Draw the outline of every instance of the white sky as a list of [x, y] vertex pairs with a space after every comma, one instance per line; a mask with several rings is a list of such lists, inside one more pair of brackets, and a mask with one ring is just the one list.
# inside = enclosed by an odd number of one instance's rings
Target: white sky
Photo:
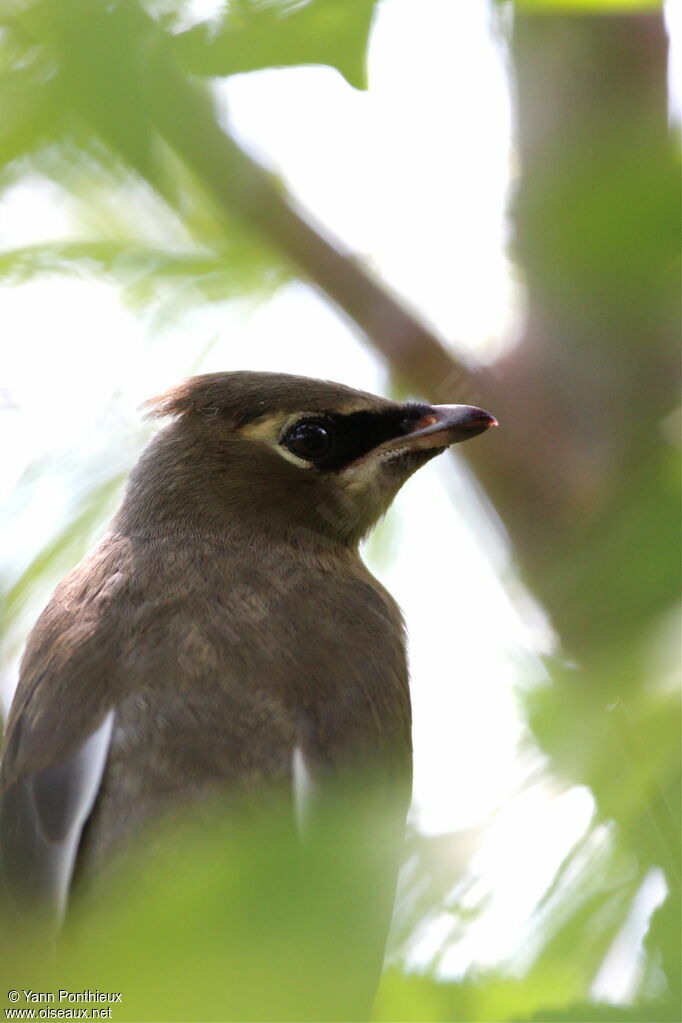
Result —
[[[370, 90], [358, 94], [331, 68], [298, 68], [235, 77], [222, 89], [232, 125], [252, 149], [277, 168], [312, 213], [360, 254], [443, 335], [471, 354], [490, 359], [514, 338], [519, 296], [504, 252], [506, 199], [512, 173], [510, 109], [502, 52], [495, 42], [484, 1], [420, 0], [418, 19], [413, 0], [389, 0], [381, 5], [370, 49]], [[503, 532], [464, 468], [443, 457], [420, 471], [400, 495], [381, 543], [369, 546], [369, 563], [401, 603], [408, 623], [414, 706], [415, 822], [428, 833], [480, 828], [493, 819], [475, 863], [494, 898], [467, 940], [451, 947], [446, 970], [457, 974], [471, 964], [503, 961], [522, 941], [529, 914], [562, 858], [589, 823], [593, 805], [588, 791], [576, 788], [560, 797], [542, 784], [517, 794], [539, 757], [523, 751], [525, 738], [513, 689], [538, 677], [537, 649], [550, 643], [549, 630], [533, 607], [515, 583]], [[102, 283], [52, 279], [5, 290], [0, 297], [4, 343], [0, 352], [0, 383], [13, 404], [0, 414], [0, 439], [6, 456], [1, 487], [8, 493], [28, 464], [58, 457], [59, 472], [39, 480], [31, 507], [8, 500], [15, 517], [6, 525], [5, 571], [18, 572], [72, 511], [79, 466], [128, 462], [141, 442], [136, 405], [191, 372], [236, 368], [281, 370], [339, 380], [364, 389], [385, 391], [386, 372], [330, 307], [304, 285], [291, 284], [258, 309], [216, 304], [166, 327], [150, 345], [146, 322], [122, 305], [115, 290]], [[0, 202], [0, 247], [17, 246], [73, 232], [73, 210], [42, 183], [11, 188]], [[424, 962], [444, 925], [441, 920], [414, 950], [414, 962]], [[209, 341], [214, 345], [199, 365], [195, 359]]]

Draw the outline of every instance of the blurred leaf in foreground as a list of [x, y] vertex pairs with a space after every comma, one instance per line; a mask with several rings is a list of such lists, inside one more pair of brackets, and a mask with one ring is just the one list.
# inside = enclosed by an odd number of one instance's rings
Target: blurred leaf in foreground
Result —
[[231, 0], [218, 22], [202, 23], [176, 36], [176, 52], [180, 61], [188, 71], [202, 75], [227, 75], [265, 68], [309, 64], [324, 64], [335, 68], [356, 88], [366, 88], [365, 54], [375, 6], [374, 0], [260, 0]]
[[5, 930], [1, 938], [3, 988], [122, 991], [122, 1005], [113, 1010], [115, 1020], [293, 1020], [366, 1019], [369, 1015], [377, 930], [383, 923], [372, 915], [374, 889], [367, 879], [381, 877], [392, 850], [391, 823], [382, 831], [387, 799], [377, 800], [370, 789], [332, 801], [321, 813], [309, 841], [301, 845], [290, 806], [267, 805], [262, 815], [220, 811], [198, 813], [192, 824], [175, 822], [169, 829], [151, 833], [136, 855], [123, 857], [106, 879], [81, 892], [59, 946], [55, 964], [48, 965], [33, 934]]

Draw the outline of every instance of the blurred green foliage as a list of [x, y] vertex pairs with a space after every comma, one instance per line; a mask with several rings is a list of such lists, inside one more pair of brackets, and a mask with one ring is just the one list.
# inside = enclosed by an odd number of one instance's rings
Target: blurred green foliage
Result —
[[[662, 8], [664, 0], [513, 0], [514, 4], [519, 10], [526, 11], [536, 14], [545, 14], [570, 13], [574, 14], [595, 13], [606, 13], [621, 14], [627, 12], [644, 12]], [[509, 3], [509, 0], [497, 0], [502, 3]]]
[[338, 69], [350, 84], [358, 88], [366, 87], [366, 48], [375, 6], [375, 0], [288, 0], [237, 0], [226, 5], [218, 23], [200, 24], [174, 36], [175, 52], [184, 69], [199, 75], [222, 76], [264, 68], [311, 64], [324, 64]]
[[2, 981], [6, 989], [121, 991], [123, 1000], [112, 1012], [115, 1020], [314, 1020], [363, 1018], [367, 1014], [377, 952], [376, 933], [384, 926], [374, 894], [391, 856], [391, 808], [383, 791], [377, 799], [370, 784], [363, 792], [342, 795], [332, 804], [318, 808], [308, 841], [302, 847], [286, 798], [246, 815], [216, 807], [141, 840], [134, 853], [114, 864], [104, 883], [75, 896], [68, 925], [55, 956], [45, 954], [46, 938], [40, 928], [5, 930], [0, 939]]
[[[514, 206], [516, 257], [523, 267], [530, 295], [530, 342], [500, 368], [500, 417], [512, 445], [499, 464], [477, 467], [510, 533], [524, 578], [548, 609], [563, 645], [547, 667], [552, 682], [529, 688], [522, 698], [528, 723], [554, 777], [590, 787], [597, 809], [588, 833], [569, 853], [535, 913], [534, 947], [523, 960], [445, 983], [434, 963], [419, 975], [404, 971], [405, 951], [420, 924], [446, 909], [463, 931], [480, 910], [467, 903], [473, 884], [465, 836], [451, 836], [448, 857], [434, 855], [434, 840], [412, 835], [406, 896], [398, 908], [392, 957], [374, 1009], [378, 1020], [671, 1020], [680, 1019], [680, 719], [677, 677], [679, 576], [679, 460], [660, 428], [677, 401], [678, 358], [670, 344], [677, 317], [672, 283], [679, 259], [678, 160], [672, 157], [664, 92], [648, 89], [647, 67], [666, 79], [660, 20], [572, 18], [566, 11], [653, 8], [653, 4], [531, 1], [516, 6], [542, 11], [546, 18], [518, 15], [511, 50], [517, 74], [523, 171]], [[79, 214], [78, 236], [0, 253], [0, 275], [8, 285], [38, 274], [67, 272], [113, 279], [136, 304], [197, 303], [269, 292], [294, 274], [296, 251], [252, 228], [281, 213], [214, 112], [206, 77], [302, 63], [328, 63], [356, 87], [364, 86], [366, 47], [375, 7], [373, 0], [233, 0], [214, 22], [186, 27], [184, 3], [125, 0], [16, 0], [0, 8], [0, 162], [5, 186], [36, 176], [54, 184]], [[241, 832], [240, 840], [192, 835], [159, 846], [152, 868], [127, 878], [103, 910], [84, 916], [63, 947], [53, 974], [33, 940], [14, 931], [2, 935], [2, 976], [6, 987], [94, 987], [125, 992], [114, 1019], [348, 1019], [359, 1011], [354, 990], [363, 921], [356, 826], [340, 811], [321, 841], [320, 860], [302, 854], [283, 821]], [[31, 600], [83, 554], [121, 487], [119, 470], [92, 486], [68, 527], [56, 533], [19, 577], [4, 580], [6, 632], [14, 642]], [[651, 919], [632, 1008], [588, 1002], [595, 979], [651, 872], [661, 871], [669, 895]], [[281, 183], [265, 175], [270, 187], [285, 197]]]

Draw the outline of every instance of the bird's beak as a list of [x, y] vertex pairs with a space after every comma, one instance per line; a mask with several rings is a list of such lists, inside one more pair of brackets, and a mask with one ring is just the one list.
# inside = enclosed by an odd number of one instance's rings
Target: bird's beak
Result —
[[475, 406], [461, 405], [434, 405], [417, 420], [411, 422], [405, 431], [380, 443], [345, 466], [344, 471], [352, 472], [366, 465], [389, 461], [400, 456], [422, 451], [436, 454], [454, 444], [471, 438], [498, 424], [497, 420], [489, 413]]
[[434, 405], [421, 418], [412, 424], [408, 432], [403, 433], [380, 444], [354, 464], [378, 457], [384, 459], [396, 455], [419, 451], [436, 451], [471, 438], [498, 424], [496, 419], [489, 413], [475, 406], [461, 405]]
[[496, 419], [489, 413], [478, 407], [466, 405], [435, 405], [417, 421], [407, 434], [395, 440], [396, 446], [407, 446], [409, 450], [428, 450], [434, 448], [444, 448], [471, 438], [498, 424]]

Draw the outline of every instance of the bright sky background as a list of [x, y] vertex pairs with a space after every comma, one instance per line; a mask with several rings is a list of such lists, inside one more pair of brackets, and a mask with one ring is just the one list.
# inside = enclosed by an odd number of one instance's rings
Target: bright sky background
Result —
[[[413, 0], [387, 0], [380, 8], [370, 50], [370, 90], [357, 93], [331, 68], [300, 68], [238, 76], [221, 88], [221, 101], [239, 135], [260, 157], [277, 168], [315, 217], [361, 255], [439, 331], [468, 356], [489, 359], [515, 340], [521, 299], [505, 254], [505, 203], [514, 172], [509, 99], [503, 53], [485, 0], [420, 0], [418, 19]], [[537, 653], [552, 645], [549, 626], [515, 579], [504, 532], [464, 466], [443, 457], [424, 468], [404, 489], [367, 559], [401, 604], [408, 622], [414, 707], [415, 777], [414, 822], [427, 833], [467, 830], [481, 846], [473, 862], [493, 900], [465, 941], [452, 945], [444, 966], [448, 973], [505, 959], [526, 940], [529, 913], [572, 843], [586, 830], [593, 809], [590, 793], [578, 787], [562, 793], [546, 782], [522, 787], [541, 760], [528, 744], [513, 691], [542, 677]], [[115, 289], [102, 283], [51, 279], [7, 289], [0, 296], [4, 339], [0, 362], [5, 407], [0, 416], [0, 437], [5, 457], [1, 485], [7, 500], [5, 572], [15, 575], [77, 507], [80, 482], [103, 468], [130, 463], [146, 435], [135, 408], [141, 401], [192, 372], [244, 368], [280, 370], [339, 380], [368, 390], [386, 391], [386, 371], [329, 306], [306, 286], [291, 284], [262, 306], [216, 304], [165, 327], [150, 345], [145, 321], [121, 304]], [[0, 201], [0, 247], [19, 246], [73, 232], [74, 212], [44, 182], [10, 188]], [[60, 469], [39, 479], [37, 497], [29, 507], [10, 491], [27, 467], [50, 458]], [[426, 962], [452, 925], [446, 916], [431, 925], [414, 950], [414, 963]], [[661, 892], [654, 881], [629, 935], [632, 948]], [[600, 996], [625, 997], [628, 984], [605, 974]]]

